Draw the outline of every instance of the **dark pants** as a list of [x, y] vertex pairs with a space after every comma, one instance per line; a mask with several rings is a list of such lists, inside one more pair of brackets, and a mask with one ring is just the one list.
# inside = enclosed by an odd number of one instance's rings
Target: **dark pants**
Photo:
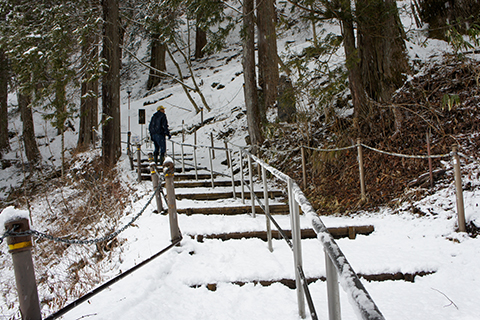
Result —
[[163, 165], [164, 158], [166, 151], [166, 144], [165, 135], [155, 134], [154, 133], [151, 137], [153, 142], [154, 142], [154, 153], [153, 153], [155, 164], [158, 164], [158, 157], [160, 153], [160, 165]]

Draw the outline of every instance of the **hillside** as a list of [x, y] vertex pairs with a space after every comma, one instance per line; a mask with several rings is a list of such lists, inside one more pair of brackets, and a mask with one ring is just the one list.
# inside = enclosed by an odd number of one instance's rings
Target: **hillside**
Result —
[[[426, 133], [431, 132], [431, 154], [447, 155], [455, 143], [467, 158], [462, 158], [465, 191], [469, 193], [469, 235], [455, 234], [455, 204], [452, 190], [453, 172], [450, 158], [433, 159], [433, 169], [440, 172], [432, 189], [424, 180], [416, 182], [417, 178], [428, 172], [428, 161], [393, 157], [364, 149], [367, 201], [360, 201], [357, 149], [334, 152], [307, 151], [308, 186], [304, 193], [329, 224], [374, 223], [379, 231], [371, 238], [363, 237], [355, 244], [343, 242], [348, 256], [360, 273], [438, 271], [459, 253], [454, 267], [464, 266], [459, 288], [476, 279], [476, 261], [474, 245], [480, 224], [476, 211], [480, 169], [475, 159], [479, 147], [480, 59], [479, 54], [467, 54], [462, 59], [450, 53], [450, 47], [444, 42], [424, 39], [422, 32], [413, 30], [408, 46], [414, 73], [396, 94], [392, 106], [377, 106], [381, 111], [361, 141], [366, 145], [389, 152], [411, 155], [427, 155]], [[32, 173], [22, 166], [23, 155], [18, 132], [21, 125], [13, 94], [9, 99], [11, 121], [17, 133], [12, 139], [13, 150], [2, 159], [0, 209], [15, 207], [31, 215], [33, 228], [57, 236], [65, 236], [83, 239], [102, 236], [119, 228], [143, 207], [152, 190], [150, 183], [137, 183], [124, 154], [117, 167], [110, 171], [101, 166], [99, 149], [79, 153], [75, 149], [77, 132], [66, 131], [69, 156], [66, 178], [62, 179], [59, 172], [60, 139], [38, 111], [34, 113], [38, 139], [44, 162], [40, 170]], [[122, 140], [126, 140], [127, 123], [131, 123], [133, 135], [137, 138], [146, 137], [146, 127], [138, 124], [138, 109], [145, 109], [148, 120], [159, 103], [165, 105], [174, 141], [182, 141], [182, 131], [186, 131], [185, 142], [193, 144], [195, 131], [198, 144], [210, 145], [210, 133], [216, 146], [224, 146], [224, 139], [234, 145], [246, 146], [247, 129], [242, 84], [241, 46], [238, 37], [232, 37], [224, 51], [194, 62], [195, 74], [202, 82], [202, 89], [213, 110], [202, 115], [194, 112], [180, 87], [167, 79], [151, 91], [145, 89], [148, 70], [131, 59], [125, 57], [122, 78]], [[35, 245], [35, 261], [44, 314], [49, 314], [108, 279], [146, 258], [168, 240], [165, 221], [149, 207], [146, 216], [116, 240], [96, 246], [69, 246], [40, 239]], [[329, 149], [353, 146], [358, 136], [352, 132], [349, 107], [328, 119], [320, 112], [313, 111], [294, 124], [272, 122], [266, 128], [267, 140], [262, 148], [264, 160], [294, 178], [299, 185], [303, 185], [300, 146]], [[439, 286], [452, 275], [439, 271], [438, 279], [419, 281], [422, 289], [417, 291], [408, 284], [369, 284], [387, 314], [400, 318], [409, 293], [414, 292], [416, 299], [434, 284]], [[10, 257], [3, 243], [0, 254], [1, 317], [19, 319]], [[296, 317], [289, 289], [277, 286], [269, 288], [269, 295], [248, 284], [249, 297], [246, 304], [265, 313], [251, 315], [251, 319], [268, 317], [268, 308], [262, 305], [262, 297], [272, 297], [280, 293], [279, 310], [289, 310], [284, 319]], [[203, 289], [190, 303], [205, 307], [202, 319], [211, 319], [210, 305], [227, 314], [242, 299], [219, 297]], [[298, 23], [279, 40], [280, 47], [301, 52], [312, 36], [303, 23]], [[199, 245], [187, 239], [184, 247], [177, 252], [183, 260], [167, 259], [167, 265], [153, 272], [161, 279], [171, 273], [170, 266], [181, 266]], [[184, 217], [182, 231], [197, 234], [214, 227], [232, 228], [216, 221]], [[191, 291], [173, 286], [160, 295], [166, 305], [176, 305], [176, 300]], [[195, 281], [210, 281], [209, 256], [195, 264], [199, 271], [191, 275]], [[212, 251], [219, 252], [227, 274], [242, 274], [243, 270], [229, 263], [234, 257], [212, 245]], [[390, 110], [393, 106], [402, 109], [403, 118], [399, 130], [395, 130]], [[477, 296], [477, 291], [454, 288], [455, 301]], [[428, 311], [440, 312], [448, 302], [442, 298], [430, 305]], [[472, 316], [477, 311], [469, 299], [460, 311]], [[152, 292], [162, 287], [148, 274], [149, 288]], [[139, 53], [142, 60], [147, 62], [147, 45], [143, 44]], [[440, 319], [448, 319], [459, 315], [449, 308]], [[320, 276], [319, 262], [314, 261], [311, 276]], [[122, 290], [140, 290], [132, 279]], [[410, 260], [410, 247], [425, 258]], [[178, 319], [190, 319], [189, 304]], [[250, 222], [245, 228], [262, 228], [261, 222]], [[393, 288], [400, 295], [397, 301], [387, 293]], [[444, 257], [434, 260], [444, 247], [449, 247]], [[393, 246], [399, 251], [398, 256], [388, 256]], [[127, 99], [126, 87], [132, 88], [131, 102]], [[144, 317], [159, 316], [149, 309]], [[323, 290], [323, 283], [317, 283], [316, 292]], [[395, 247], [398, 238], [409, 239]], [[231, 319], [243, 319], [244, 315], [236, 314]], [[225, 285], [227, 293], [237, 290]], [[116, 316], [121, 316], [124, 309], [118, 308]], [[152, 148], [151, 143], [142, 151], [147, 152]], [[263, 271], [262, 275], [274, 277], [269, 272]], [[341, 62], [342, 52], [335, 57]], [[401, 234], [390, 237], [396, 230]], [[423, 307], [416, 305], [412, 312]], [[204, 305], [202, 297], [209, 297]], [[175, 70], [170, 61], [168, 68]]]

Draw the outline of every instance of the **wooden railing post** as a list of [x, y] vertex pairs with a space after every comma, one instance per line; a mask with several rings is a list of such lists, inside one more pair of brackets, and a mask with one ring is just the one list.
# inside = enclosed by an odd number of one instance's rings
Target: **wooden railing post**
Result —
[[141, 153], [140, 144], [137, 144], [137, 169], [138, 175], [137, 179], [138, 183], [141, 183], [142, 180], [141, 175], [142, 166], [141, 163]]
[[129, 159], [131, 171], [132, 170], [134, 169], [133, 157], [131, 147], [131, 133], [130, 130], [127, 134], [127, 154]]
[[171, 238], [172, 242], [174, 242], [181, 238], [180, 229], [179, 231], [178, 223], [176, 203], [174, 184], [174, 174], [175, 170], [173, 161], [169, 158], [164, 162], [165, 182], [165, 186], [167, 194], [167, 198], [168, 210], [170, 226]]
[[[20, 308], [22, 319], [42, 320], [37, 288], [31, 250], [32, 244], [31, 235], [23, 235], [21, 236], [7, 236], [7, 243], [9, 247], [9, 251], [12, 255], [15, 276]], [[9, 231], [20, 232], [30, 231], [28, 219], [23, 218], [18, 220], [10, 221], [5, 223], [5, 229]]]
[[456, 146], [452, 146], [452, 150], [454, 166], [454, 170], [456, 190], [456, 199], [458, 219], [458, 226], [460, 232], [466, 232], [466, 226], [464, 208], [464, 204], [462, 184], [461, 172], [459, 156], [458, 155]]
[[[164, 211], [160, 194], [161, 194], [161, 190], [158, 188], [159, 184], [159, 177], [157, 173], [157, 169], [155, 163], [150, 159], [151, 178], [152, 180], [153, 189], [155, 193], [156, 202], [157, 206], [157, 213], [161, 213]], [[152, 155], [150, 152], [149, 154], [149, 159]]]

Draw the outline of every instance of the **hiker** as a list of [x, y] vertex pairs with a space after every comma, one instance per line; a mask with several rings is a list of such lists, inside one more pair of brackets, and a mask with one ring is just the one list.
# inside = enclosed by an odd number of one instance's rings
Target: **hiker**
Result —
[[171, 137], [168, 126], [168, 122], [165, 113], [165, 106], [161, 105], [157, 107], [157, 112], [155, 112], [151, 119], [149, 126], [149, 130], [151, 138], [154, 143], [154, 153], [153, 153], [155, 165], [158, 166], [158, 157], [160, 153], [160, 163], [162, 166], [164, 161], [166, 150], [166, 143], [165, 136], [168, 136], [169, 140]]

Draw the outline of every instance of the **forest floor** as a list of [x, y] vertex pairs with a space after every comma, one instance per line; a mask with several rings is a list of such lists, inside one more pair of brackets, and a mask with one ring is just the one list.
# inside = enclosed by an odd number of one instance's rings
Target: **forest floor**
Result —
[[[427, 133], [430, 134], [430, 154], [435, 155], [445, 155], [445, 157], [432, 159], [432, 166], [434, 174], [434, 188], [430, 187], [428, 159], [414, 159], [388, 155], [363, 148], [363, 156], [367, 201], [360, 201], [359, 165], [357, 159], [357, 147], [341, 151], [324, 152], [306, 149], [307, 195], [319, 214], [346, 214], [364, 210], [370, 210], [383, 206], [394, 206], [405, 200], [416, 200], [441, 188], [446, 180], [450, 181], [453, 174], [450, 154], [454, 145], [458, 147], [459, 152], [470, 158], [475, 158], [480, 145], [480, 89], [479, 85], [480, 63], [476, 60], [465, 58], [460, 60], [455, 57], [447, 57], [443, 62], [425, 66], [423, 71], [408, 81], [396, 94], [390, 105], [376, 105], [372, 107], [374, 116], [366, 119], [370, 126], [362, 125], [361, 144], [387, 152], [407, 155], [428, 156]], [[351, 146], [356, 144], [358, 136], [352, 129], [352, 117], [334, 119], [328, 124], [324, 123], [324, 118], [313, 120], [308, 127], [310, 132], [302, 135], [298, 132], [300, 126], [277, 126], [276, 131], [275, 147], [279, 151], [291, 149], [292, 145], [302, 145], [320, 149], [332, 149]], [[294, 178], [299, 185], [303, 184], [300, 149], [287, 152], [278, 152], [271, 164]], [[400, 125], [396, 129], [393, 108], [397, 108], [401, 114]], [[298, 141], [298, 137], [303, 137], [303, 141]], [[286, 159], [295, 159], [292, 163]], [[462, 165], [467, 159], [462, 158]]]

